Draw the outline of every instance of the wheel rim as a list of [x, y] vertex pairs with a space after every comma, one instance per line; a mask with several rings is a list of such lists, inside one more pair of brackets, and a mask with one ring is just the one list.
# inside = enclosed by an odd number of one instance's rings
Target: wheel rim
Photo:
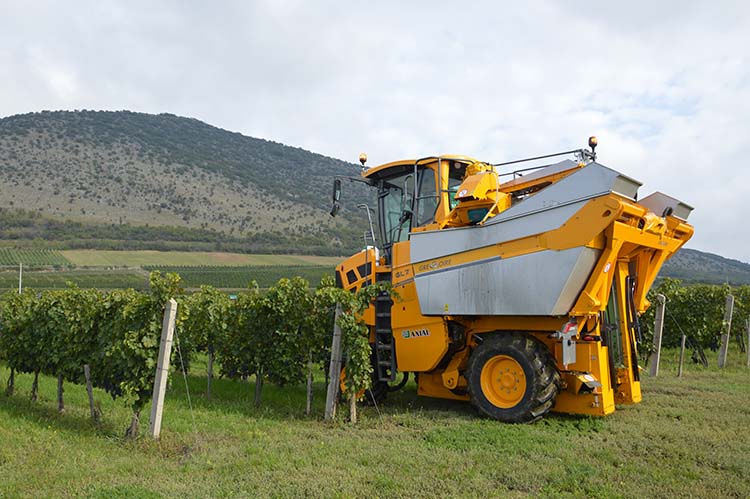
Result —
[[498, 355], [489, 359], [484, 365], [481, 372], [481, 385], [483, 393], [490, 403], [498, 407], [506, 409], [514, 407], [521, 401], [525, 394], [527, 385], [525, 373], [521, 365], [513, 358], [507, 355]]

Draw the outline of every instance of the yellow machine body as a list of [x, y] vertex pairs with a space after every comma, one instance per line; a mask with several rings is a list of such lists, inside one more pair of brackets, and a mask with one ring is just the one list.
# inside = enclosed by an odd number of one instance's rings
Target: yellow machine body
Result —
[[[417, 373], [418, 395], [472, 401], [485, 415], [508, 421], [530, 421], [550, 411], [601, 416], [614, 412], [617, 404], [632, 404], [642, 400], [637, 357], [637, 318], [649, 305], [646, 296], [663, 263], [690, 239], [694, 229], [685, 221], [691, 207], [658, 192], [639, 204], [635, 190], [641, 184], [592, 160], [567, 161], [539, 169], [530, 174], [503, 179], [495, 167], [460, 155], [394, 162], [363, 171], [363, 177], [379, 190], [378, 222], [381, 238], [379, 250], [369, 247], [336, 267], [340, 286], [353, 291], [376, 280], [390, 282], [397, 297], [390, 303], [373, 304], [364, 317], [372, 332], [373, 349], [391, 354], [377, 355], [375, 382], [394, 380], [397, 372]], [[561, 289], [559, 296], [547, 289], [546, 282]], [[529, 404], [529, 397], [540, 400], [535, 409]], [[558, 270], [569, 262], [569, 272]]]

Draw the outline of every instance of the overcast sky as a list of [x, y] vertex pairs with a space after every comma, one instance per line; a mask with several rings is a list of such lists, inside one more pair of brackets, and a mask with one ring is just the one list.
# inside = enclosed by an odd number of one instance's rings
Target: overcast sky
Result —
[[398, 159], [437, 154], [463, 154], [494, 162], [585, 146], [588, 135], [599, 136], [599, 161], [643, 182], [641, 197], [658, 189], [696, 207], [691, 219], [697, 233], [687, 246], [750, 262], [749, 202], [750, 198], [750, 2], [670, 1], [590, 2], [572, 1], [488, 2], [238, 1], [162, 1], [0, 1], [0, 117], [41, 110], [120, 109], [194, 117], [219, 127], [356, 162], [359, 152], [368, 152], [371, 165]]

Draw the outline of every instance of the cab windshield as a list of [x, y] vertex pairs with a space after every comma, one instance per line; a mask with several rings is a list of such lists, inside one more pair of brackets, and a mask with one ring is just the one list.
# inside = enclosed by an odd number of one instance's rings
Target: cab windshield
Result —
[[385, 250], [395, 243], [408, 240], [409, 232], [415, 227], [419, 227], [431, 223], [435, 220], [435, 215], [439, 199], [436, 188], [436, 179], [434, 170], [428, 167], [419, 166], [417, 172], [416, 180], [413, 168], [401, 170], [400, 174], [381, 179], [379, 187], [379, 222], [381, 239]]

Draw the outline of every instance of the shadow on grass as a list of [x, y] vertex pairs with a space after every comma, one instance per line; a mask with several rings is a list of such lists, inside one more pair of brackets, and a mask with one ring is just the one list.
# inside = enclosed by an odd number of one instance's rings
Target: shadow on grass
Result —
[[[269, 383], [264, 384], [260, 407], [254, 405], [255, 380], [243, 381], [220, 378], [213, 380], [211, 400], [206, 397], [206, 375], [188, 374], [187, 379], [192, 407], [210, 416], [212, 412], [234, 414], [249, 418], [277, 421], [319, 421], [323, 419], [326, 390], [325, 382], [320, 378], [313, 383], [313, 402], [311, 414], [305, 415], [306, 397], [306, 385], [276, 386]], [[80, 405], [68, 405], [69, 412], [59, 414], [54, 405], [45, 401], [31, 402], [25, 393], [11, 396], [0, 395], [0, 411], [42, 427], [53, 426], [60, 430], [87, 435], [95, 435], [122, 440], [125, 429], [104, 414], [100, 423], [94, 423]], [[467, 420], [485, 419], [467, 402], [418, 396], [415, 383], [411, 381], [402, 390], [389, 393], [386, 398], [376, 406], [358, 403], [358, 411], [363, 418], [374, 420], [384, 416], [397, 424], [406, 424], [407, 419], [415, 415], [435, 421], [462, 419]], [[185, 381], [181, 373], [172, 373], [170, 389], [167, 394], [167, 402], [180, 411], [189, 411], [189, 406], [185, 388]], [[571, 422], [589, 429], [597, 425], [588, 422], [589, 418], [551, 413], [544, 418], [545, 424], [567, 425]], [[150, 403], [141, 411], [141, 436], [148, 425]], [[340, 402], [337, 419], [342, 422], [348, 418], [348, 402]]]
[[[206, 397], [207, 377], [191, 373], [187, 377], [193, 409], [210, 411], [217, 410], [252, 417], [276, 420], [319, 420], [323, 418], [325, 401], [327, 388], [323, 379], [313, 382], [313, 402], [311, 415], [305, 415], [306, 397], [306, 385], [276, 386], [264, 382], [260, 406], [255, 408], [254, 399], [255, 380], [243, 381], [220, 378], [213, 380], [211, 400]], [[390, 393], [377, 407], [368, 404], [358, 403], [358, 409], [362, 415], [378, 418], [378, 414], [392, 416], [417, 412], [431, 419], [444, 419], [458, 417], [473, 418], [479, 416], [468, 402], [417, 396], [415, 382], [410, 382], [402, 390]], [[188, 409], [188, 402], [182, 373], [173, 374], [172, 382], [168, 397], [169, 403], [178, 404], [181, 409]], [[339, 402], [339, 419], [343, 413], [348, 415], [348, 402]]]
[[55, 407], [46, 404], [43, 400], [36, 402], [30, 401], [27, 395], [15, 394], [10, 396], [4, 394], [0, 396], [0, 411], [12, 418], [29, 422], [43, 428], [51, 426], [64, 431], [77, 433], [83, 435], [92, 435], [114, 438], [121, 438], [124, 432], [114, 426], [113, 422], [107, 420], [106, 416], [98, 423], [93, 422], [90, 417], [83, 417], [79, 414], [68, 412], [59, 413]]

